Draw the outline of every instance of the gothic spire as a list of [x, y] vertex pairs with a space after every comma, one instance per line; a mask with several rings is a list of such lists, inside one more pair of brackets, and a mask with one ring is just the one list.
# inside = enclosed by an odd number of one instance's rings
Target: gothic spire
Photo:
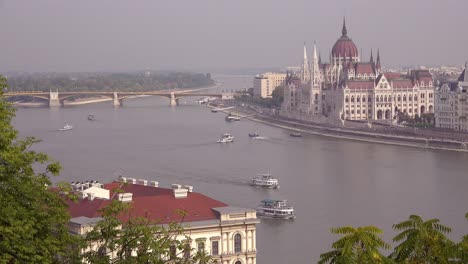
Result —
[[308, 60], [307, 59], [307, 53], [306, 48], [306, 44], [304, 41], [304, 51], [303, 49], [304, 61]]
[[376, 64], [376, 68], [379, 69], [381, 68], [380, 55], [380, 51], [378, 48], [377, 55]]
[[373, 52], [371, 48], [370, 62], [374, 62], [373, 56]]
[[348, 36], [347, 35], [347, 31], [345, 17], [343, 19], [342, 35], [342, 37]]

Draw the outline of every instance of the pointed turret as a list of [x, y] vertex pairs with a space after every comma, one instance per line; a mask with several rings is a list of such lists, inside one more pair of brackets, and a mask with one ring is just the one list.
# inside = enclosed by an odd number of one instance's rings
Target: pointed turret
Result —
[[370, 61], [371, 63], [374, 62], [373, 56], [373, 52], [371, 48]]
[[319, 55], [318, 60], [319, 65], [322, 64], [321, 55], [319, 51]]
[[464, 74], [465, 72], [464, 77], [464, 82], [468, 82], [468, 73], [467, 69], [468, 65], [468, 62], [465, 62], [465, 67]]
[[380, 50], [378, 49], [377, 53], [376, 66], [377, 70], [381, 71], [380, 70], [381, 68], [380, 55]]
[[320, 78], [319, 59], [317, 53], [316, 43], [314, 41], [313, 59], [311, 67], [312, 68], [311, 73], [312, 86], [315, 87], [319, 86], [320, 84]]
[[309, 62], [307, 57], [307, 53], [306, 44], [304, 41], [303, 56], [304, 56], [303, 61], [301, 68], [301, 81], [304, 83], [306, 83], [310, 81], [311, 76], [311, 72]]
[[343, 19], [342, 35], [343, 36], [347, 36], [347, 31], [345, 17]]

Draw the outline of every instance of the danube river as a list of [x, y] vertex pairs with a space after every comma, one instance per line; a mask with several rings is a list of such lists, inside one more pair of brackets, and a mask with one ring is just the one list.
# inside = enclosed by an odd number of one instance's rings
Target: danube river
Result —
[[[246, 120], [232, 123], [225, 122], [223, 113], [211, 113], [208, 108], [195, 104], [193, 99], [181, 99], [181, 106], [170, 108], [167, 99], [156, 96], [124, 101], [124, 107], [115, 108], [109, 103], [55, 109], [43, 108], [18, 108], [15, 124], [22, 136], [35, 136], [43, 140], [34, 148], [49, 154], [63, 165], [63, 172], [54, 181], [98, 180], [102, 182], [113, 181], [118, 175], [159, 181], [163, 187], [173, 183], [194, 185], [194, 190], [234, 206], [255, 208], [259, 201], [266, 198], [287, 199], [295, 208], [297, 219], [288, 221], [264, 219], [257, 227], [258, 263], [315, 263], [320, 254], [330, 249], [330, 243], [338, 238], [328, 232], [331, 227], [346, 225], [376, 225], [385, 230], [385, 240], [390, 242], [395, 233], [391, 229], [392, 224], [404, 220], [411, 214], [419, 214], [426, 218], [436, 217], [454, 229], [452, 237], [458, 240], [463, 234], [468, 234], [468, 222], [463, 218], [468, 209], [468, 154], [356, 142], [316, 136], [290, 137], [288, 131]], [[280, 190], [265, 190], [249, 186], [249, 181], [254, 174], [269, 172], [278, 177], [281, 186]], [[224, 78], [217, 78], [225, 85], [219, 89], [236, 89], [251, 87], [251, 78]], [[223, 132], [232, 133], [236, 141], [232, 144], [219, 144], [215, 143]], [[256, 140], [248, 138], [248, 132], [259, 132], [266, 139]], [[76, 128], [66, 132], [57, 131], [68, 122]], [[88, 113], [96, 115], [96, 121], [87, 121]]]

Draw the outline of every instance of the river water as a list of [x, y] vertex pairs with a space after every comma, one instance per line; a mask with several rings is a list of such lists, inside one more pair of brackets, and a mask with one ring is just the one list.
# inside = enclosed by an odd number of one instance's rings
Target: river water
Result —
[[[436, 217], [454, 229], [452, 237], [457, 240], [468, 231], [468, 224], [463, 216], [468, 210], [468, 154], [365, 143], [314, 136], [292, 138], [286, 130], [246, 120], [232, 123], [225, 122], [223, 113], [211, 113], [208, 108], [195, 104], [193, 99], [181, 99], [181, 106], [170, 108], [166, 98], [149, 97], [124, 101], [124, 107], [114, 108], [111, 103], [59, 108], [19, 108], [14, 123], [22, 136], [34, 136], [43, 140], [34, 148], [45, 152], [62, 163], [64, 170], [54, 181], [99, 180], [103, 182], [115, 180], [118, 175], [159, 181], [163, 187], [173, 183], [194, 185], [194, 190], [234, 206], [255, 208], [259, 201], [266, 198], [286, 198], [295, 208], [297, 219], [288, 221], [264, 219], [257, 227], [258, 263], [315, 263], [320, 254], [330, 249], [330, 244], [338, 237], [329, 233], [329, 228], [344, 225], [376, 225], [385, 230], [384, 238], [388, 243], [395, 234], [391, 228], [392, 224], [405, 220], [411, 214], [419, 214], [427, 218]], [[269, 172], [279, 178], [281, 190], [265, 190], [251, 187], [248, 183], [254, 174]], [[237, 89], [251, 87], [251, 78], [219, 77], [223, 85], [220, 89]], [[233, 133], [236, 141], [232, 144], [219, 144], [215, 143], [223, 132]], [[256, 140], [248, 138], [248, 132], [258, 131], [266, 139]], [[56, 131], [68, 122], [76, 128], [66, 132]], [[94, 123], [87, 120], [88, 113], [93, 113], [97, 119]]]

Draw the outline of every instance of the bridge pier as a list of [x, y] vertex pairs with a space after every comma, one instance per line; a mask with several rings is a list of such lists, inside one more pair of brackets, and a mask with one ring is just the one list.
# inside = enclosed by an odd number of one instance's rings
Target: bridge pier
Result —
[[178, 103], [178, 98], [175, 97], [175, 93], [173, 92], [171, 92], [170, 95], [170, 106], [176, 106], [180, 103]]
[[121, 106], [122, 104], [122, 99], [119, 99], [118, 94], [119, 93], [115, 92], [113, 94], [113, 106], [116, 107]]
[[58, 91], [54, 92], [50, 90], [49, 95], [49, 107], [59, 107], [63, 104], [62, 103], [59, 98], [59, 94]]

